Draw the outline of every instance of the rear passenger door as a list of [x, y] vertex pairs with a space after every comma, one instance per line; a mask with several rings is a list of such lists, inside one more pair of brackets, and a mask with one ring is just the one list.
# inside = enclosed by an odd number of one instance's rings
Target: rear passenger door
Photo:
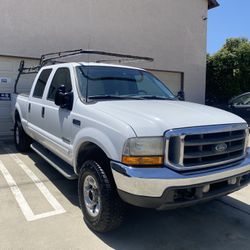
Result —
[[28, 128], [33, 138], [35, 138], [38, 142], [43, 141], [43, 139], [44, 135], [42, 126], [43, 120], [43, 97], [45, 89], [46, 86], [49, 80], [52, 70], [53, 69], [49, 68], [41, 71], [37, 78], [35, 79], [35, 83], [31, 91], [29, 99], [28, 108], [28, 113], [27, 117], [28, 121]]
[[62, 67], [57, 69], [56, 69], [55, 73], [50, 84], [46, 89], [44, 104], [45, 111], [44, 118], [44, 124], [43, 128], [47, 136], [46, 145], [50, 150], [58, 155], [66, 161], [70, 162], [71, 147], [72, 119], [72, 115], [70, 110], [61, 108], [55, 104], [55, 95], [58, 88], [62, 85], [64, 85], [67, 93], [72, 91], [72, 84], [71, 73], [70, 68], [66, 67]]

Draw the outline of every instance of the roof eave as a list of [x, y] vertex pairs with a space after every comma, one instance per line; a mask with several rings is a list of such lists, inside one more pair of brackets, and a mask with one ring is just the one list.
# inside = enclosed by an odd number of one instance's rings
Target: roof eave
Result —
[[211, 9], [219, 6], [219, 2], [218, 4], [217, 0], [208, 0], [208, 9]]

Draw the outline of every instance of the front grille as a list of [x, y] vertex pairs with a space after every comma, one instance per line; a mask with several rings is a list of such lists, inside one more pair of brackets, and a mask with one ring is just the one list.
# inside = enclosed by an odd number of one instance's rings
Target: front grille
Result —
[[187, 170], [205, 168], [218, 166], [232, 163], [240, 160], [245, 157], [246, 149], [246, 140], [248, 133], [248, 127], [244, 124], [235, 124], [231, 125], [224, 125], [216, 126], [198, 127], [181, 129], [171, 130], [166, 133], [166, 164], [178, 170]]

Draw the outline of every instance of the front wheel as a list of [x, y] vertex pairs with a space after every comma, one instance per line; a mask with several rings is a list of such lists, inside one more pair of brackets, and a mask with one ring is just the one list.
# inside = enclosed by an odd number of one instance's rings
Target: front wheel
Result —
[[123, 203], [117, 193], [116, 188], [113, 182], [106, 174], [99, 164], [95, 161], [89, 160], [84, 163], [82, 167], [79, 175], [78, 184], [79, 202], [84, 216], [84, 219], [89, 228], [97, 232], [104, 232], [111, 231], [118, 227], [121, 223], [123, 219], [124, 208]]
[[20, 120], [18, 120], [15, 122], [14, 129], [14, 137], [15, 145], [18, 151], [23, 152], [27, 152], [30, 148], [31, 139], [25, 132], [23, 128]]

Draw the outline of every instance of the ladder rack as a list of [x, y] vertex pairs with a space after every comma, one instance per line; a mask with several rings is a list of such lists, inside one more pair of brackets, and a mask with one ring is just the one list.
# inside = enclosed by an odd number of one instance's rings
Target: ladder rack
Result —
[[61, 52], [48, 53], [41, 56], [39, 61], [39, 65], [31, 67], [25, 67], [25, 63], [24, 60], [21, 60], [18, 71], [18, 75], [15, 82], [14, 89], [14, 93], [16, 93], [18, 81], [19, 81], [21, 75], [28, 74], [33, 74], [38, 73], [41, 67], [45, 66], [49, 64], [52, 64], [65, 63], [57, 60], [58, 59], [80, 55], [98, 55], [103, 56], [114, 57], [118, 59], [106, 59], [108, 60], [103, 59], [95, 61], [96, 63], [107, 62], [119, 62], [117, 63], [136, 61], [145, 61], [152, 62], [155, 60], [152, 58], [148, 57], [144, 57], [126, 54], [123, 54], [110, 52], [91, 50], [76, 49], [76, 50], [61, 51]]

